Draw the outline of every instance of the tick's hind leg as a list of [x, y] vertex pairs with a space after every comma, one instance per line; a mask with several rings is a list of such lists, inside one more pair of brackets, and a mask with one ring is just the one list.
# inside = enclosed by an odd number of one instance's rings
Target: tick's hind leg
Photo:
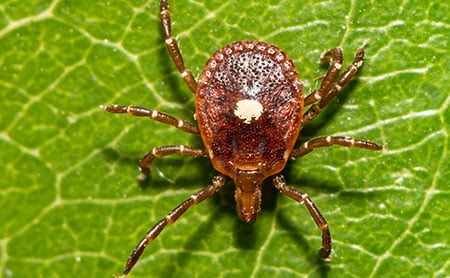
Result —
[[161, 220], [154, 226], [149, 230], [145, 236], [139, 243], [134, 250], [127, 261], [125, 269], [123, 273], [124, 275], [128, 274], [139, 259], [143, 252], [146, 246], [152, 242], [162, 231], [167, 225], [174, 222], [188, 210], [191, 206], [198, 204], [204, 200], [211, 196], [216, 192], [224, 185], [226, 180], [224, 176], [217, 176], [213, 178], [212, 184], [205, 188], [192, 195], [186, 200], [179, 205], [170, 212]]
[[334, 48], [322, 55], [319, 63], [324, 63], [331, 60], [330, 66], [326, 74], [323, 78], [320, 88], [314, 91], [305, 98], [304, 105], [307, 106], [317, 102], [321, 100], [325, 94], [329, 91], [330, 86], [334, 83], [339, 73], [342, 66], [343, 58], [342, 49], [338, 48]]
[[340, 92], [341, 88], [347, 84], [351, 80], [363, 63], [364, 54], [364, 50], [361, 46], [355, 55], [354, 60], [345, 70], [340, 77], [338, 81], [335, 81], [336, 78], [342, 65], [342, 54], [340, 48], [335, 48], [325, 54], [321, 61], [333, 60], [333, 62], [330, 66], [329, 70], [323, 81], [320, 89], [307, 96], [305, 100], [305, 105], [314, 104], [303, 114], [302, 124], [305, 125], [317, 116], [324, 107]]
[[319, 256], [324, 259], [329, 259], [332, 248], [331, 237], [327, 222], [318, 209], [309, 197], [308, 195], [291, 187], [287, 185], [283, 176], [281, 175], [277, 175], [273, 177], [273, 182], [274, 186], [284, 194], [305, 205], [315, 222], [318, 227], [322, 232], [322, 248], [319, 252]]
[[183, 79], [188, 86], [191, 91], [195, 94], [197, 87], [197, 83], [190, 70], [185, 67], [182, 55], [179, 48], [176, 40], [172, 34], [171, 25], [171, 16], [168, 7], [168, 0], [160, 0], [160, 18], [165, 40], [166, 45], [169, 53]]
[[150, 170], [149, 166], [154, 159], [154, 158], [166, 156], [172, 154], [178, 154], [185, 155], [193, 157], [207, 157], [207, 154], [205, 150], [190, 147], [182, 145], [177, 146], [163, 146], [157, 147], [153, 149], [142, 158], [139, 164], [139, 168], [141, 172], [141, 174], [139, 177], [140, 180], [144, 180], [150, 174]]

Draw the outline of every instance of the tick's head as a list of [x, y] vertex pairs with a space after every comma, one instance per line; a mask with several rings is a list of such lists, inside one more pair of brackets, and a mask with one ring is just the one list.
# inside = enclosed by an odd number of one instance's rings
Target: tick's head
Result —
[[239, 218], [244, 221], [248, 222], [255, 221], [260, 213], [261, 207], [261, 190], [262, 184], [265, 178], [264, 176], [260, 174], [258, 170], [242, 170], [238, 169], [233, 179], [236, 186], [235, 193], [236, 207]]

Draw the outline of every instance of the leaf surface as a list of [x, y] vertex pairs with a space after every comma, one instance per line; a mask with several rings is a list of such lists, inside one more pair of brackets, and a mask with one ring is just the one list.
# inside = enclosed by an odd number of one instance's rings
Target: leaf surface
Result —
[[[242, 223], [235, 215], [233, 185], [230, 181], [223, 190], [189, 211], [148, 247], [130, 277], [313, 277], [391, 277], [448, 276], [450, 220], [449, 113], [450, 70], [448, 4], [443, 1], [370, 2], [365, 1], [315, 2], [273, 1], [171, 1], [173, 28], [187, 65], [197, 77], [212, 52], [233, 41], [250, 39], [267, 41], [282, 48], [294, 61], [308, 93], [319, 86], [318, 76], [326, 72], [326, 65], [318, 65], [320, 54], [334, 46], [342, 46], [347, 65], [360, 45], [367, 43], [365, 64], [357, 76], [317, 118], [302, 130], [298, 144], [310, 138], [331, 135], [345, 135], [387, 144], [387, 149], [379, 152], [338, 147], [322, 148], [288, 165], [284, 173], [289, 184], [309, 194], [328, 221], [333, 238], [333, 259], [325, 263], [316, 257], [320, 244], [320, 232], [303, 206], [278, 193], [268, 182], [264, 189], [263, 212], [258, 221], [251, 224]], [[147, 119], [109, 114], [99, 109], [98, 105], [133, 104], [167, 112], [193, 123], [194, 98], [176, 70], [165, 48], [160, 26], [158, 1], [11, 1], [0, 2], [0, 176], [0, 271], [2, 277], [95, 277], [110, 277], [121, 272], [129, 254], [147, 230], [178, 204], [208, 184], [216, 173], [208, 161], [174, 155], [154, 161], [152, 177], [143, 183], [136, 180], [138, 160], [154, 146], [184, 144], [202, 148], [201, 138]]]

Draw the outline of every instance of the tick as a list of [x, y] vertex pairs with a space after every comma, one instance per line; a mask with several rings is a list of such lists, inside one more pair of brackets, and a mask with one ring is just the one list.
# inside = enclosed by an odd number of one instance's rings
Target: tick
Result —
[[[304, 98], [301, 83], [294, 64], [287, 54], [274, 45], [259, 41], [238, 41], [225, 46], [211, 56], [197, 81], [190, 70], [185, 67], [181, 53], [171, 30], [171, 17], [168, 7], [168, 0], [160, 0], [160, 18], [166, 46], [171, 57], [186, 84], [195, 96], [197, 126], [160, 111], [134, 106], [102, 106], [101, 108], [112, 113], [126, 113], [130, 115], [147, 117], [172, 126], [189, 133], [200, 135], [206, 149], [192, 148], [184, 145], [155, 147], [142, 158], [139, 165], [142, 180], [150, 174], [150, 165], [154, 159], [173, 154], [208, 158], [219, 174], [213, 178], [212, 184], [192, 195], [171, 211], [161, 220], [149, 230], [131, 254], [126, 264], [123, 274], [128, 274], [141, 256], [146, 246], [154, 240], [168, 224], [173, 223], [192, 206], [200, 203], [211, 196], [225, 185], [227, 176], [234, 181], [236, 209], [240, 219], [246, 222], [255, 221], [260, 213], [262, 184], [267, 179], [271, 179], [273, 184], [278, 190], [300, 203], [304, 204], [322, 233], [322, 247], [319, 252], [320, 258], [329, 259], [332, 250], [331, 237], [327, 222], [307, 194], [287, 185], [281, 172], [285, 167], [288, 160], [294, 160], [305, 155], [317, 148], [338, 145], [346, 147], [356, 147], [371, 150], [380, 150], [384, 147], [371, 142], [345, 137], [328, 136], [312, 139], [294, 148], [301, 128], [315, 118], [320, 112], [354, 76], [363, 63], [364, 51], [362, 47], [358, 49], [352, 63], [339, 75], [343, 60], [342, 49], [334, 48], [324, 54], [319, 61], [331, 63], [321, 83], [320, 87]], [[309, 107], [305, 112], [303, 107]]]

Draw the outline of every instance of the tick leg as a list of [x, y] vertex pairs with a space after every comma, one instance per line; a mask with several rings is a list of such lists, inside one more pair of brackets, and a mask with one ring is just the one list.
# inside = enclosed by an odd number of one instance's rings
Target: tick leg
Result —
[[141, 107], [135, 106], [129, 105], [131, 106], [118, 106], [120, 105], [104, 106], [103, 105], [99, 107], [107, 112], [114, 113], [124, 113], [135, 116], [148, 117], [152, 119], [166, 124], [171, 125], [179, 129], [189, 133], [198, 134], [199, 132], [197, 127], [180, 119], [178, 119], [166, 113]]
[[149, 166], [154, 159], [154, 158], [166, 156], [172, 154], [178, 154], [185, 155], [193, 157], [206, 157], [208, 156], [205, 150], [190, 147], [182, 145], [177, 146], [162, 146], [154, 148], [143, 157], [139, 163], [139, 167], [141, 174], [138, 179], [144, 180], [150, 174], [150, 170]]
[[183, 79], [188, 86], [191, 91], [195, 94], [197, 87], [197, 83], [190, 70], [185, 67], [181, 52], [179, 48], [176, 40], [172, 34], [171, 25], [171, 16], [168, 7], [168, 0], [160, 0], [160, 19], [164, 35], [166, 45], [169, 53]]
[[[314, 104], [304, 113], [302, 121], [302, 125], [306, 124], [316, 117], [325, 106], [340, 92], [341, 88], [347, 84], [357, 72], [363, 63], [364, 53], [363, 47], [360, 47], [355, 55], [354, 61], [348, 66], [336, 83], [330, 78], [337, 77], [333, 74], [328, 74], [335, 68], [341, 68], [335, 63], [331, 67], [327, 75], [324, 79], [321, 87], [316, 93], [312, 93], [312, 97], [310, 94], [305, 100], [305, 104], [307, 106], [306, 101], [311, 102], [315, 99], [319, 98], [321, 100], [319, 102]], [[322, 89], [324, 83], [327, 83], [330, 82], [327, 89], [326, 93], [320, 93]]]
[[339, 73], [342, 66], [343, 58], [342, 49], [338, 48], [333, 48], [322, 56], [319, 63], [323, 63], [331, 60], [332, 62], [330, 66], [328, 71], [322, 81], [321, 85], [319, 89], [314, 91], [305, 98], [304, 104], [305, 106], [310, 105], [317, 102], [321, 100], [321, 99], [328, 91], [333, 82], [335, 81]]
[[211, 196], [215, 193], [224, 185], [226, 180], [224, 176], [217, 176], [212, 179], [212, 184], [205, 188], [192, 195], [186, 200], [179, 205], [170, 212], [152, 228], [148, 231], [144, 238], [141, 240], [132, 253], [127, 261], [123, 274], [125, 275], [129, 273], [138, 260], [142, 254], [146, 246], [154, 240], [162, 231], [167, 225], [174, 222], [181, 216], [192, 206], [198, 204], [204, 200]]
[[323, 137], [313, 139], [306, 142], [301, 145], [298, 149], [294, 149], [291, 154], [291, 159], [295, 159], [299, 157], [303, 156], [317, 148], [324, 147], [328, 147], [334, 145], [339, 145], [347, 147], [355, 147], [367, 149], [372, 150], [381, 150], [385, 147], [372, 142], [350, 138], [350, 137], [329, 136]]
[[331, 237], [327, 222], [313, 202], [308, 195], [291, 187], [287, 185], [283, 176], [281, 175], [277, 175], [273, 177], [273, 182], [274, 186], [284, 194], [301, 203], [305, 205], [316, 224], [322, 232], [322, 248], [319, 252], [319, 256], [324, 259], [330, 258], [330, 254], [332, 249]]

